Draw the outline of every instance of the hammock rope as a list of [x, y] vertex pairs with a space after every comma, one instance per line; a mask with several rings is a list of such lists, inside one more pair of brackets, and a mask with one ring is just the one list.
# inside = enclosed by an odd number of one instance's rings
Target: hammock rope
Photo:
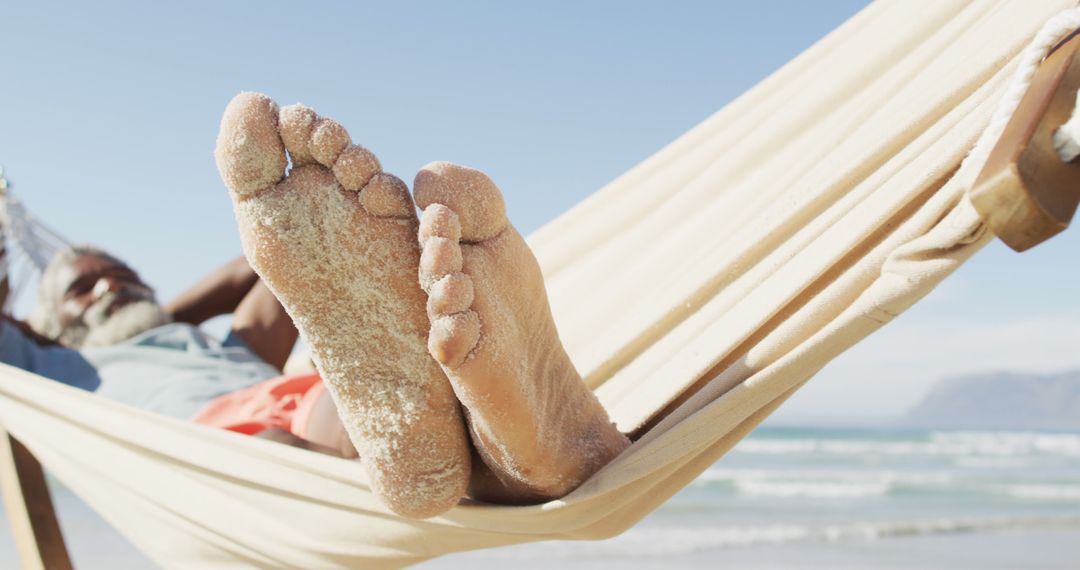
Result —
[[3, 169], [0, 168], [0, 238], [0, 247], [7, 249], [0, 263], [0, 271], [7, 275], [10, 293], [3, 309], [9, 316], [20, 296], [30, 290], [49, 262], [58, 252], [71, 246], [70, 242], [35, 217], [12, 190], [13, 184], [5, 177]]
[[[970, 169], [969, 163], [982, 166], [1010, 120], [1030, 85], [1032, 78], [1051, 50], [1080, 29], [1080, 6], [1060, 13], [1048, 21], [1020, 56], [1017, 69], [1009, 86], [1006, 90], [996, 111], [985, 130], [961, 166], [961, 172]], [[1080, 110], [1080, 101], [1074, 104], [1070, 120], [1055, 131], [1054, 136], [1056, 149], [1061, 160], [1069, 163], [1080, 151], [1071, 155], [1069, 149], [1074, 148], [1080, 149], [1080, 130], [1077, 126], [1080, 120], [1076, 118]]]

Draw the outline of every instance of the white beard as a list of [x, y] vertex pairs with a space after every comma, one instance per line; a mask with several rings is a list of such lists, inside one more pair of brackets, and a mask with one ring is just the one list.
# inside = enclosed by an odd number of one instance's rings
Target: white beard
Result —
[[152, 299], [138, 300], [119, 308], [111, 315], [106, 314], [108, 309], [118, 297], [114, 292], [105, 295], [86, 311], [81, 322], [73, 324], [60, 334], [58, 339], [61, 344], [73, 348], [84, 348], [108, 346], [114, 345], [129, 339], [143, 332], [171, 322], [170, 316]]

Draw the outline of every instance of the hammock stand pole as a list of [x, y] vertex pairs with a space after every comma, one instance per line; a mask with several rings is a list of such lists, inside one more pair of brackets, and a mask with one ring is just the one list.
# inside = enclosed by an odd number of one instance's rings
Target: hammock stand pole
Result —
[[986, 164], [969, 193], [973, 205], [992, 232], [1012, 249], [1021, 252], [1045, 241], [1068, 227], [1080, 201], [1080, 158], [1069, 161], [1059, 155], [1054, 146], [1055, 131], [1080, 109], [1077, 93], [1080, 88], [1080, 29], [1061, 42], [1046, 58], [1034, 75], [1026, 92], [987, 160]]
[[5, 430], [0, 429], [0, 487], [3, 491], [4, 501], [22, 568], [27, 569], [70, 570], [72, 565], [55, 512], [41, 465], [29, 450]]

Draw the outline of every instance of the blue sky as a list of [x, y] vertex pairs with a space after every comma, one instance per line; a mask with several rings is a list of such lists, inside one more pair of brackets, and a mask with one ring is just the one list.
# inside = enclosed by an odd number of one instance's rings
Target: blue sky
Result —
[[[378, 153], [386, 169], [406, 179], [431, 160], [451, 160], [486, 170], [506, 193], [510, 216], [525, 233], [534, 230], [711, 114], [860, 9], [864, 1], [763, 0], [755, 2], [602, 2], [522, 5], [497, 2], [320, 3], [252, 2], [182, 2], [15, 3], [4, 8], [0, 52], [7, 55], [0, 73], [0, 159], [19, 194], [36, 215], [73, 240], [98, 243], [132, 262], [166, 299], [240, 251], [229, 201], [213, 162], [212, 151], [221, 110], [241, 90], [264, 91], [284, 104], [301, 100], [348, 126], [354, 138]], [[996, 242], [918, 307], [829, 367], [779, 414], [781, 419], [889, 414], [901, 410], [942, 375], [994, 369], [1045, 370], [1080, 367], [1080, 303], [1074, 295], [1079, 232], [1073, 231], [1020, 257]]]

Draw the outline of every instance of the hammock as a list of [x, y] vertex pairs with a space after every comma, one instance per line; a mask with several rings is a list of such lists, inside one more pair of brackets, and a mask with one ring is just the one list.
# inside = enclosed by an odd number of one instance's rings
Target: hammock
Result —
[[567, 497], [538, 506], [508, 507], [465, 502], [440, 517], [418, 522], [393, 516], [369, 493], [359, 464], [142, 412], [5, 366], [0, 372], [0, 421], [14, 439], [153, 560], [166, 567], [398, 567], [452, 552], [547, 539], [596, 539], [614, 536], [635, 524], [717, 460], [830, 360], [907, 309], [992, 238], [966, 194], [1002, 126], [991, 118], [1016, 71], [1033, 66], [1029, 43], [1045, 49], [1080, 23], [1076, 15], [1036, 38], [1045, 22], [1072, 5], [1071, 0], [990, 0], [918, 2], [882, 0], [867, 8], [757, 87], [530, 238], [542, 266], [559, 328], [572, 359], [620, 428], [636, 435], [633, 446]]

